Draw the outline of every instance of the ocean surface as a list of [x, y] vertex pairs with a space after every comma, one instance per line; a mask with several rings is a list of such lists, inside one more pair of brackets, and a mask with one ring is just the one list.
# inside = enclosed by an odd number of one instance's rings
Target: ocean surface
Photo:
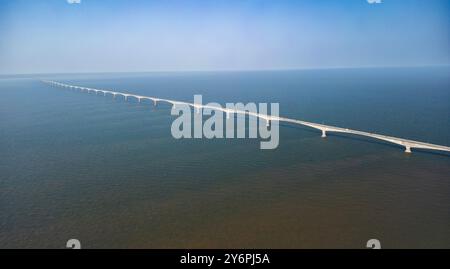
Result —
[[193, 102], [193, 94], [203, 94], [203, 102], [279, 102], [282, 116], [450, 146], [450, 67], [429, 67], [425, 68], [384, 68], [238, 72], [177, 72], [0, 76], [0, 248], [64, 248], [68, 239], [79, 239], [83, 248], [365, 248], [368, 239], [379, 239], [383, 248], [450, 248], [450, 154], [415, 150], [408, 155], [398, 146], [367, 138], [331, 133], [323, 140], [318, 131], [306, 127], [280, 124], [280, 146], [274, 150], [259, 150], [259, 139], [173, 139], [170, 128], [175, 117], [170, 115], [170, 106], [161, 104], [156, 107], [149, 103], [64, 90], [42, 83], [37, 79], [50, 79], [65, 83]]

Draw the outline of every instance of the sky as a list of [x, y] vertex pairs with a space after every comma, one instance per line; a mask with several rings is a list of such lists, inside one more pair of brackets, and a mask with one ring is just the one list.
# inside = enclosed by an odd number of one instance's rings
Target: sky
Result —
[[0, 74], [96, 72], [250, 70], [401, 66], [448, 65], [450, 61], [449, 42], [450, 0], [271, 0], [162, 0], [158, 1], [126, 0], [0, 0]]

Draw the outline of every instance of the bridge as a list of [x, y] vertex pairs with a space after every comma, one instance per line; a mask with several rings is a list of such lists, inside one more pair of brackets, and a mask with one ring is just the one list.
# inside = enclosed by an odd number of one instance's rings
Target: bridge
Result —
[[134, 98], [139, 102], [146, 99], [152, 101], [156, 107], [157, 102], [163, 102], [168, 103], [174, 106], [179, 105], [187, 105], [195, 109], [198, 114], [202, 108], [206, 108], [225, 112], [228, 120], [231, 114], [242, 114], [261, 118], [266, 121], [268, 127], [271, 121], [285, 122], [310, 127], [321, 131], [323, 139], [330, 132], [350, 134], [372, 138], [392, 143], [404, 147], [406, 153], [410, 153], [413, 148], [439, 151], [450, 152], [450, 147], [401, 138], [379, 134], [355, 130], [310, 122], [288, 118], [257, 113], [243, 110], [231, 109], [207, 105], [179, 101], [154, 97], [139, 95], [108, 90], [97, 89], [72, 85], [62, 83], [48, 80], [41, 80], [42, 82], [59, 87], [78, 90], [89, 93], [93, 92], [96, 94], [110, 95], [114, 97], [119, 96], [123, 96], [126, 101], [130, 98]]

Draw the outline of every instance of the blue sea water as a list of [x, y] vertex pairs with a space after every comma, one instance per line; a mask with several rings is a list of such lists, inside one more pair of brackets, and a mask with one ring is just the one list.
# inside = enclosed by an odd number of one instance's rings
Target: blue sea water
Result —
[[49, 79], [71, 84], [193, 102], [193, 94], [202, 94], [204, 102], [279, 102], [282, 116], [450, 146], [450, 67], [428, 67], [423, 68], [384, 68], [235, 72], [175, 72], [6, 76], [0, 77], [0, 247], [63, 248], [68, 239], [77, 237], [85, 248], [341, 248], [364, 248], [368, 239], [378, 238], [384, 248], [450, 247], [450, 159], [447, 153], [417, 151], [409, 156], [398, 146], [366, 138], [334, 134], [322, 139], [317, 131], [305, 127], [282, 124], [280, 128], [280, 146], [274, 150], [260, 150], [258, 139], [174, 139], [169, 132], [173, 118], [167, 105], [135, 102], [60, 89], [42, 83], [38, 79]]

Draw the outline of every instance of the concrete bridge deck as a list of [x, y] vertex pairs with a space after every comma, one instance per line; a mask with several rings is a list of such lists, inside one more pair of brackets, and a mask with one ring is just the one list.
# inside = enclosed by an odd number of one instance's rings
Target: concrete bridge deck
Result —
[[209, 108], [207, 109], [218, 110], [226, 113], [228, 119], [231, 114], [244, 114], [257, 117], [266, 120], [267, 125], [269, 125], [271, 121], [275, 121], [284, 122], [306, 126], [322, 131], [322, 137], [326, 137], [327, 132], [345, 133], [378, 139], [399, 145], [405, 148], [405, 153], [411, 153], [411, 149], [415, 148], [418, 149], [424, 149], [448, 152], [450, 152], [450, 147], [395, 137], [344, 128], [299, 120], [288, 118], [256, 113], [242, 110], [233, 110], [225, 108], [205, 105], [160, 98], [126, 93], [116, 91], [97, 89], [72, 85], [62, 83], [54, 81], [42, 80], [42, 82], [56, 86], [90, 92], [101, 93], [105, 96], [109, 94], [115, 97], [119, 95], [123, 96], [127, 101], [130, 97], [135, 98], [140, 102], [145, 99], [153, 101], [155, 105], [159, 102], [163, 102], [175, 105], [181, 104], [193, 107], [198, 113], [200, 109]]

